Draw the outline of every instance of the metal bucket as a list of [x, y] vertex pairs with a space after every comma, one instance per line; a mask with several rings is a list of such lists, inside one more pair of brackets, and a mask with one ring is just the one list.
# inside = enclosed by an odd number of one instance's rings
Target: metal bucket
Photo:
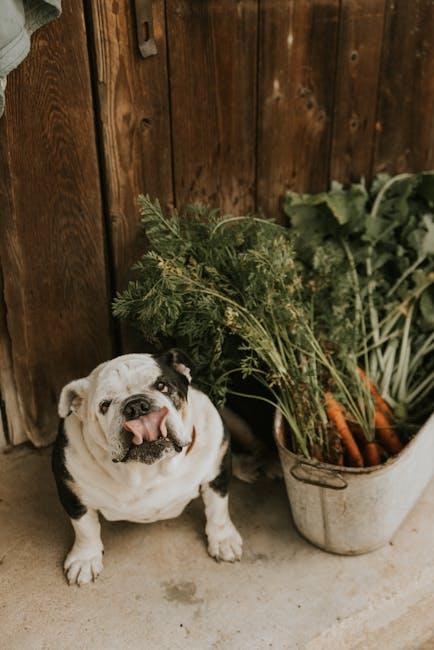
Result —
[[434, 473], [434, 413], [400, 454], [382, 465], [370, 468], [353, 468], [339, 467], [302, 458], [289, 451], [285, 445], [283, 419], [279, 410], [275, 415], [274, 433], [283, 470], [285, 482], [295, 525], [303, 537], [325, 551], [343, 555], [353, 555], [367, 553], [388, 543], [415, 504]]

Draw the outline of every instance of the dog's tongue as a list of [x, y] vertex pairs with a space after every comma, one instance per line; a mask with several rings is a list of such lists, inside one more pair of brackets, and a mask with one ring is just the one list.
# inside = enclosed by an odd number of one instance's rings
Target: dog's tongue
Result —
[[163, 408], [149, 413], [136, 419], [129, 420], [124, 423], [124, 429], [131, 431], [133, 434], [132, 444], [139, 445], [146, 441], [156, 441], [160, 436], [167, 437], [166, 419], [168, 414], [168, 409], [164, 406]]

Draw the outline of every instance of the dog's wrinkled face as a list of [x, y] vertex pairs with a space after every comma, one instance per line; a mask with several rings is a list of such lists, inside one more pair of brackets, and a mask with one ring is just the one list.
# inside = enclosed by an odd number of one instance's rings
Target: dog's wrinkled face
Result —
[[95, 425], [100, 432], [113, 461], [118, 462], [136, 461], [151, 464], [163, 458], [174, 455], [191, 442], [191, 434], [185, 430], [183, 418], [186, 412], [190, 373], [183, 355], [177, 351], [171, 351], [159, 357], [148, 354], [133, 354], [121, 356], [101, 365], [87, 378], [72, 382], [63, 389], [59, 404], [59, 414], [64, 417], [73, 410], [91, 429]]

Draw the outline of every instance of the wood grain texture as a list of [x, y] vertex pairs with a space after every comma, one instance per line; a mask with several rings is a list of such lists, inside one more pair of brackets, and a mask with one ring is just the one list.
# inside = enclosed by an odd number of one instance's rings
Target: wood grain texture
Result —
[[[144, 191], [169, 206], [198, 200], [239, 214], [259, 207], [266, 215], [279, 216], [279, 202], [285, 189], [314, 192], [327, 188], [332, 177], [345, 182], [380, 171], [396, 172], [434, 168], [434, 1], [426, 0], [153, 0], [154, 25], [158, 54], [145, 60], [139, 56], [132, 2], [96, 0], [91, 3], [65, 2], [62, 18], [35, 34], [31, 55], [8, 79], [6, 114], [0, 121], [0, 258], [3, 280], [0, 284], [0, 392], [6, 408], [9, 435], [15, 444], [28, 435], [37, 445], [50, 441], [55, 430], [55, 405], [59, 389], [66, 381], [81, 375], [112, 354], [109, 305], [112, 290], [124, 287], [130, 266], [143, 250], [144, 242], [138, 228], [137, 195]], [[110, 239], [114, 287], [109, 286], [106, 257], [106, 238]], [[128, 350], [138, 346], [124, 332], [123, 343]], [[91, 33], [87, 36], [82, 5], [86, 7]], [[102, 197], [107, 208], [108, 229], [105, 233]], [[100, 170], [95, 136], [100, 144]], [[89, 57], [94, 75], [92, 92]]]
[[329, 183], [329, 158], [332, 127], [335, 75], [338, 34], [339, 0], [290, 0], [286, 2], [269, 2], [261, 0], [260, 27], [259, 73], [258, 174], [258, 208], [269, 216], [278, 216], [280, 196], [288, 189], [312, 192], [326, 189]]
[[331, 179], [346, 183], [357, 181], [362, 177], [369, 179], [371, 170], [372, 147], [374, 142], [376, 109], [380, 69], [385, 10], [385, 0], [342, 0], [339, 27], [339, 43], [335, 98], [334, 128], [331, 155]]
[[1, 414], [2, 407], [1, 400], [1, 394], [0, 397], [0, 449], [1, 449], [7, 446], [8, 442], [7, 441], [2, 419]]
[[3, 118], [0, 154], [1, 213], [0, 232], [0, 254], [4, 280], [4, 297], [7, 310], [7, 327], [11, 343], [13, 375], [28, 437], [37, 445], [50, 441], [56, 430], [56, 403], [59, 390], [65, 382], [90, 371], [98, 362], [111, 356], [102, 213], [84, 19], [80, 8], [65, 2], [62, 18], [37, 33], [33, 40], [31, 55], [8, 79], [6, 114]]
[[377, 134], [373, 164], [374, 173], [385, 171], [392, 173], [426, 170], [434, 168], [434, 2], [430, 0], [412, 0], [411, 2], [388, 0], [383, 51], [378, 114], [376, 124]]
[[164, 0], [154, 0], [153, 6], [154, 32], [158, 53], [144, 60], [139, 54], [134, 13], [134, 2], [96, 0], [91, 3], [99, 109], [100, 134], [102, 140], [105, 180], [106, 199], [108, 208], [114, 266], [115, 289], [124, 288], [131, 264], [136, 261], [144, 247], [144, 238], [139, 228], [137, 197], [140, 193], [146, 193], [167, 205], [173, 205], [171, 151]]
[[[4, 302], [3, 281], [2, 271], [0, 266], [0, 450], [8, 444], [15, 441], [19, 442], [17, 434], [20, 428], [21, 420], [20, 414], [14, 411], [17, 407], [17, 393], [10, 366], [11, 351], [10, 340], [7, 330], [6, 321], [6, 307]], [[5, 408], [8, 403], [8, 410]]]
[[241, 214], [254, 208], [255, 180], [257, 40], [257, 0], [202, 0], [196, 3], [189, 0], [170, 0], [167, 5], [173, 143], [174, 147], [174, 172], [176, 203], [182, 205], [188, 202], [201, 202]]
[[[0, 266], [0, 409], [3, 411], [0, 414], [6, 422], [8, 435], [6, 440], [6, 434], [5, 427], [3, 427], [3, 444], [8, 441], [12, 444], [19, 444], [27, 440], [25, 417], [21, 406], [14, 373], [12, 354], [12, 344], [7, 325], [7, 311], [4, 299], [4, 285], [2, 271]], [[0, 141], [3, 145], [5, 132], [4, 129], [4, 121], [0, 121]], [[7, 170], [4, 170], [7, 179], [10, 187], [10, 177]], [[2, 445], [1, 436], [0, 434], [0, 446]], [[2, 209], [5, 207], [2, 201]]]

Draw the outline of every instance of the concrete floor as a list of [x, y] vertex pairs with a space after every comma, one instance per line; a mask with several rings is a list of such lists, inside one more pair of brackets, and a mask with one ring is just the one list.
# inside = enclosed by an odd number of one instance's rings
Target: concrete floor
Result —
[[69, 523], [58, 504], [49, 467], [49, 452], [22, 447], [0, 457], [0, 649], [7, 650], [127, 649], [252, 650], [258, 649], [365, 650], [383, 648], [405, 650], [434, 648], [434, 482], [390, 545], [371, 554], [357, 557], [336, 557], [316, 549], [300, 538], [292, 525], [283, 483], [264, 480], [252, 486], [233, 481], [232, 516], [244, 538], [244, 558], [235, 565], [216, 564], [206, 553], [203, 530], [204, 520], [201, 501], [196, 500], [179, 519], [148, 525], [103, 522], [106, 567], [96, 583], [79, 588], [67, 586], [62, 573], [61, 564], [72, 539]]

